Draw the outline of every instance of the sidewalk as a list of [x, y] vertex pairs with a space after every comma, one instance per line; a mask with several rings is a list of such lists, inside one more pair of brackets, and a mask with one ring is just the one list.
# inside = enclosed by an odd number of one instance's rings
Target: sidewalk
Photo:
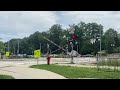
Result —
[[66, 78], [58, 74], [45, 70], [30, 68], [28, 67], [31, 65], [16, 65], [18, 66], [14, 66], [4, 67], [2, 68], [1, 66], [0, 70], [0, 74], [5, 74], [13, 76], [15, 79], [64, 79]]

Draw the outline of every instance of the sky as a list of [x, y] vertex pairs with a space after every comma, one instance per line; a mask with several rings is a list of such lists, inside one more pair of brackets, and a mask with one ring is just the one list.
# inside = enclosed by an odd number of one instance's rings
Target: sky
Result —
[[49, 30], [50, 27], [54, 24], [61, 24], [64, 29], [68, 27], [69, 24], [77, 24], [81, 21], [85, 22], [86, 23], [90, 23], [95, 22], [99, 24], [103, 25], [104, 29], [104, 31], [110, 28], [112, 28], [119, 32], [120, 34], [120, 11], [0, 11], [0, 35], [1, 41], [5, 42], [13, 38], [22, 38], [27, 37], [31, 34], [32, 34], [37, 31], [41, 32]]

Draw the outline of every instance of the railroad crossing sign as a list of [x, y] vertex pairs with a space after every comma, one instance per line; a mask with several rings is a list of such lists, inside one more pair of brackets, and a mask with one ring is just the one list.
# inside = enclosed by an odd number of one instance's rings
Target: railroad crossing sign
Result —
[[73, 34], [75, 30], [74, 27], [74, 25], [68, 25], [70, 26], [69, 31], [70, 34]]
[[41, 54], [40, 50], [34, 50], [34, 58], [39, 58]]
[[6, 52], [6, 55], [7, 57], [10, 56], [10, 52]]

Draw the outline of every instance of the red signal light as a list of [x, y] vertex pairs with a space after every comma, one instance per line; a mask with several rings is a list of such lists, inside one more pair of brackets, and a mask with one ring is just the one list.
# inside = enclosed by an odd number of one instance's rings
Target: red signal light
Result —
[[68, 42], [65, 43], [70, 44], [69, 40]]
[[76, 37], [77, 36], [73, 34], [72, 37], [72, 39], [75, 39]]

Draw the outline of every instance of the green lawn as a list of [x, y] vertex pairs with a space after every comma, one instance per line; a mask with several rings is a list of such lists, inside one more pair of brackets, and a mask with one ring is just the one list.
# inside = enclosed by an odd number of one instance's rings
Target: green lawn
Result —
[[106, 79], [120, 79], [120, 72], [109, 71], [105, 70], [101, 70], [99, 71], [95, 68], [81, 67], [66, 66], [62, 66], [53, 64], [50, 65], [44, 64], [40, 65], [34, 65], [29, 67], [34, 68], [42, 69], [54, 72], [59, 74], [67, 78], [91, 78]]
[[16, 79], [14, 77], [7, 75], [0, 75], [0, 79]]

